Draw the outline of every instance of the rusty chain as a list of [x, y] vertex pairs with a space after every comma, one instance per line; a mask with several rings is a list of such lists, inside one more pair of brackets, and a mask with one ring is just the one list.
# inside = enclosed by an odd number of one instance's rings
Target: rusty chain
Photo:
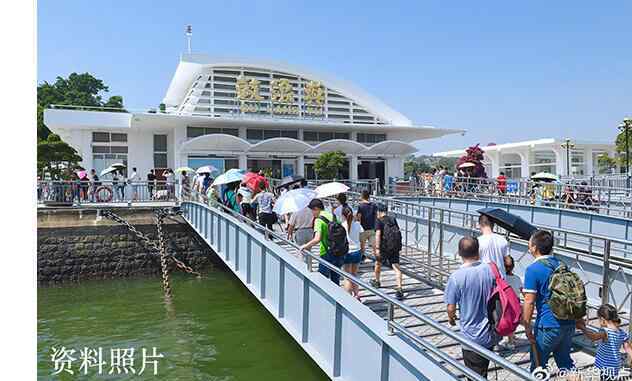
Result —
[[166, 250], [165, 239], [162, 227], [165, 216], [164, 212], [160, 210], [154, 212], [155, 214], [156, 221], [158, 240], [159, 244], [160, 256], [161, 269], [162, 277], [162, 283], [163, 289], [165, 293], [165, 297], [170, 298], [172, 294], [169, 279], [169, 271], [167, 261], [167, 254]]
[[[101, 211], [101, 215], [125, 226], [151, 250], [153, 255], [157, 255], [160, 256], [161, 251], [158, 245], [148, 237], [148, 236], [141, 232], [128, 222], [123, 219], [112, 211], [108, 209]], [[192, 269], [192, 268], [176, 258], [174, 254], [169, 252], [165, 248], [166, 256], [181, 270], [187, 273], [200, 277], [201, 274]], [[170, 214], [167, 210], [162, 210], [162, 211], [166, 215]]]

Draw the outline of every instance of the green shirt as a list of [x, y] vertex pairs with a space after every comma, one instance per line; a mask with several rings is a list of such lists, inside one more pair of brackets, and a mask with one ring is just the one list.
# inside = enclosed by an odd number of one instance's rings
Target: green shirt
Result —
[[330, 212], [325, 211], [321, 211], [319, 217], [316, 218], [314, 224], [314, 232], [320, 232], [320, 257], [324, 256], [327, 252], [328, 248], [328, 224], [323, 221], [320, 217], [321, 215], [329, 221], [333, 221], [334, 217]]

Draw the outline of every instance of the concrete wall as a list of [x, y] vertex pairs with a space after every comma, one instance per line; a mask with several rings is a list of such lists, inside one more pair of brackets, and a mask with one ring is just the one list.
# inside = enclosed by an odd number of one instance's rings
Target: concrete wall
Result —
[[[41, 212], [39, 216], [42, 222], [38, 226], [37, 235], [38, 239], [37, 270], [38, 281], [43, 283], [142, 276], [160, 276], [159, 257], [153, 253], [134, 235], [125, 227], [108, 220], [96, 221], [95, 213], [86, 213], [80, 216], [78, 212], [70, 213], [51, 213]], [[210, 265], [214, 256], [217, 264], [217, 258], [206, 244], [198, 238], [196, 234], [187, 224], [170, 222], [164, 225], [169, 249], [182, 261], [197, 271], [203, 270]], [[141, 211], [132, 221], [137, 229], [153, 240], [157, 239], [156, 227], [151, 220], [151, 213]]]

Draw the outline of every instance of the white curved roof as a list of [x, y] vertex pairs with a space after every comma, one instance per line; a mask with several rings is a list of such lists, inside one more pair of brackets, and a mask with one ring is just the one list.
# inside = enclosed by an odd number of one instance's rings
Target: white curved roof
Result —
[[367, 147], [364, 145], [355, 141], [343, 139], [336, 139], [322, 142], [318, 144], [308, 151], [311, 153], [322, 153], [332, 151], [341, 151], [346, 154], [355, 154], [366, 151]]
[[239, 152], [248, 150], [252, 146], [247, 141], [241, 138], [225, 134], [212, 134], [210, 135], [203, 135], [184, 142], [181, 147], [183, 150], [192, 151], [198, 150], [211, 151], [235, 151]]
[[375, 97], [348, 82], [302, 68], [278, 62], [255, 60], [248, 60], [241, 58], [218, 58], [200, 54], [187, 54], [182, 56], [163, 101], [167, 105], [180, 105], [183, 101], [187, 92], [197, 77], [208, 72], [208, 69], [216, 66], [227, 67], [231, 66], [258, 69], [265, 69], [297, 75], [319, 81], [328, 88], [337, 91], [361, 105], [371, 112], [379, 116], [392, 125], [407, 126], [412, 126], [412, 122], [402, 114], [391, 108]]
[[302, 141], [291, 138], [281, 137], [277, 138], [274, 138], [261, 141], [255, 144], [250, 147], [249, 152], [268, 152], [291, 153], [302, 153], [306, 151], [312, 147], [310, 145]]
[[408, 143], [400, 141], [388, 140], [372, 145], [364, 152], [368, 154], [381, 155], [405, 155], [412, 154], [418, 151], [416, 147]]
[[366, 146], [355, 141], [342, 139], [329, 140], [312, 146], [302, 141], [291, 138], [282, 137], [265, 140], [252, 144], [241, 138], [225, 134], [209, 134], [190, 139], [182, 143], [181, 150], [185, 152], [203, 151], [232, 152], [259, 152], [274, 153], [315, 154], [332, 151], [341, 151], [346, 154], [383, 155], [405, 155], [415, 153], [418, 149], [414, 146], [406, 142], [391, 140], [384, 141], [370, 146]]

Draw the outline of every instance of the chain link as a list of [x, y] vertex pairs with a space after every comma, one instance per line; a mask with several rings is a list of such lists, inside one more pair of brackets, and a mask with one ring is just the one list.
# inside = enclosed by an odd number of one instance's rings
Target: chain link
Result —
[[[130, 231], [146, 245], [152, 252], [151, 254], [160, 256], [161, 251], [158, 245], [154, 242], [146, 235], [138, 230], [128, 222], [123, 219], [112, 211], [108, 209], [109, 210], [102, 210], [101, 215], [127, 227]], [[165, 247], [166, 256], [170, 260], [181, 270], [187, 273], [201, 277], [200, 273], [195, 271], [184, 263], [175, 257], [173, 253], [168, 252]], [[169, 215], [169, 211], [162, 209], [158, 209], [166, 215]], [[175, 213], [180, 214], [181, 210]]]
[[169, 279], [169, 271], [167, 261], [167, 257], [165, 239], [162, 227], [163, 227], [163, 220], [165, 215], [160, 209], [155, 212], [157, 230], [160, 253], [160, 257], [163, 289], [165, 293], [165, 297], [170, 298], [172, 294]]

